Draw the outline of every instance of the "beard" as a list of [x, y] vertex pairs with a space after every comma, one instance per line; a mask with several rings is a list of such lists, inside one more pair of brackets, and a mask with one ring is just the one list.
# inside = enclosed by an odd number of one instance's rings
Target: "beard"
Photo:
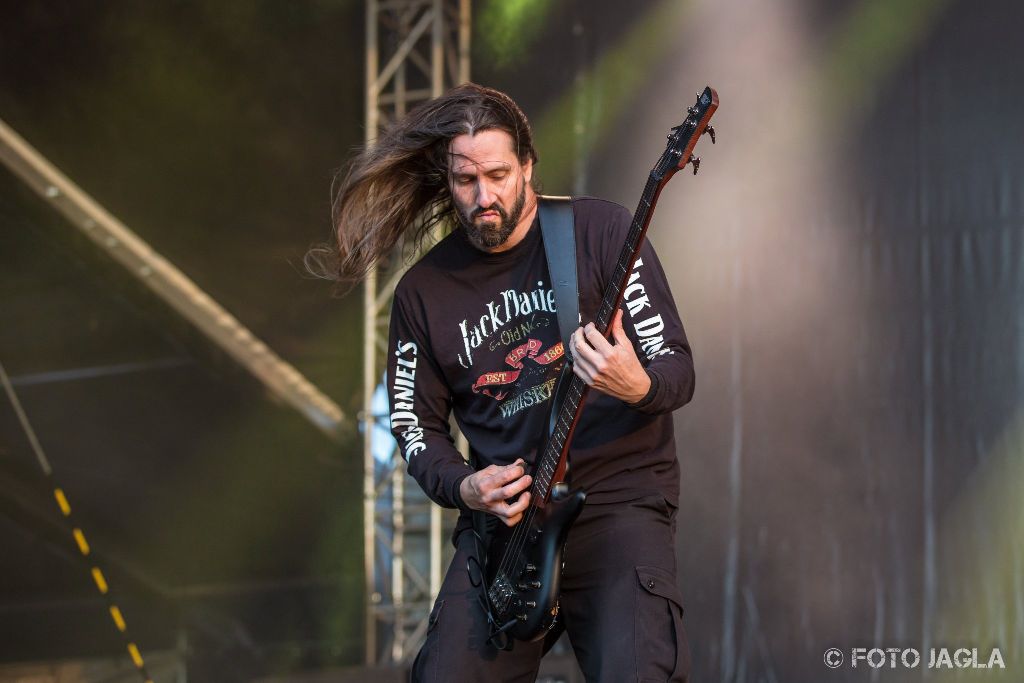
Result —
[[[477, 248], [484, 251], [488, 251], [501, 245], [507, 240], [516, 227], [521, 217], [525, 202], [525, 193], [526, 183], [524, 182], [517, 197], [511, 208], [507, 211], [496, 202], [488, 207], [477, 207], [471, 214], [467, 215], [462, 208], [456, 205], [456, 212], [470, 242]], [[487, 211], [493, 211], [499, 214], [500, 221], [489, 220], [482, 222], [477, 222], [478, 216]]]

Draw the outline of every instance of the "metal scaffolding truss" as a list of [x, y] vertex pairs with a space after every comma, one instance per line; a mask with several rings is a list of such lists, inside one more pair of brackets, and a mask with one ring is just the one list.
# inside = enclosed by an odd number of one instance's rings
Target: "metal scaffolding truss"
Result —
[[[425, 635], [431, 602], [439, 590], [446, 551], [441, 539], [447, 516], [426, 498], [405, 471], [405, 464], [389, 432], [386, 396], [382, 384], [391, 296], [408, 263], [398, 256], [368, 273], [364, 287], [364, 384], [362, 421], [364, 438], [364, 539], [366, 594], [366, 660], [368, 664], [405, 664], [415, 655]], [[449, 87], [469, 80], [470, 0], [366, 0], [367, 55], [366, 60], [366, 141], [370, 145], [383, 126], [402, 117], [414, 104], [438, 96]]]

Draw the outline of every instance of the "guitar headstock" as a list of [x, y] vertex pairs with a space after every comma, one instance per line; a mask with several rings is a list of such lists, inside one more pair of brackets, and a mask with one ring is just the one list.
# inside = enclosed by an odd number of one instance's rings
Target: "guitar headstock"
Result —
[[694, 176], [698, 171], [701, 159], [692, 154], [700, 137], [705, 134], [709, 135], [713, 145], [716, 141], [714, 128], [710, 125], [710, 121], [719, 104], [717, 92], [708, 86], [703, 92], [697, 94], [697, 102], [686, 110], [687, 115], [683, 122], [671, 129], [666, 149], [652, 173], [662, 180], [666, 180], [678, 170], [683, 168], [688, 164], [692, 164]]

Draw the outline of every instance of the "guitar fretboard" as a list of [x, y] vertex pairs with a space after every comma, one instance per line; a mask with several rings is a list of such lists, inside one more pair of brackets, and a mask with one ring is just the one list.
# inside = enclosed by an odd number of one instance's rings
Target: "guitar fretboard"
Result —
[[[636, 259], [655, 204], [666, 179], [652, 171], [645, 186], [624, 245], [617, 260], [612, 276], [606, 287], [595, 324], [601, 334], [605, 334], [611, 321], [613, 313], [620, 303], [622, 294], [630, 272]], [[565, 393], [545, 449], [534, 473], [533, 501], [546, 500], [577, 414], [589, 388], [584, 381], [574, 374]], [[571, 358], [570, 349], [565, 349], [566, 359]]]

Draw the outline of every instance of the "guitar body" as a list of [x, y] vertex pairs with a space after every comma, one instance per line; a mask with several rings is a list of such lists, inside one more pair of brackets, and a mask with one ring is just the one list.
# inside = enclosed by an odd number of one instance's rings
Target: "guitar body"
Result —
[[[510, 528], [491, 515], [486, 518], [487, 547], [485, 568], [492, 619], [511, 637], [528, 642], [542, 639], [556, 622], [564, 546], [571, 526], [582, 510], [587, 495], [581, 490], [570, 492], [565, 482], [567, 469], [563, 469], [543, 506], [531, 506], [520, 523]], [[563, 404], [572, 385], [573, 371], [567, 363], [562, 369], [553, 393], [553, 404]], [[553, 410], [551, 421], [537, 452], [544, 453], [550, 447], [555, 427]], [[545, 476], [540, 460], [533, 469], [533, 479]]]
[[[502, 626], [510, 625], [505, 632], [517, 640], [534, 641], [543, 638], [556, 622], [564, 546], [571, 526], [582, 510], [586, 496], [583, 491], [568, 492], [564, 487], [556, 490], [543, 508], [539, 508], [528, 524], [525, 520], [515, 527], [507, 527], [499, 522], [495, 526], [488, 548], [487, 573], [490, 600], [495, 620]], [[514, 560], [503, 566], [501, 560], [514, 555]], [[519, 552], [509, 552], [521, 544]]]
[[[570, 492], [568, 484], [568, 453], [572, 435], [581, 413], [588, 386], [572, 371], [571, 354], [565, 352], [566, 361], [555, 389], [549, 421], [532, 470], [531, 500], [520, 522], [515, 527], [506, 527], [494, 517], [486, 517], [484, 574], [486, 581], [486, 606], [491, 627], [490, 639], [499, 647], [506, 645], [509, 637], [524, 641], [538, 641], [554, 626], [557, 616], [564, 546], [571, 526], [582, 510], [587, 495], [581, 490]], [[718, 105], [717, 92], [705, 87], [681, 124], [671, 130], [666, 149], [652, 170], [594, 322], [597, 329], [607, 338], [611, 337], [610, 324], [615, 310], [620, 306], [624, 289], [638, 254], [660, 192], [672, 174], [690, 164], [696, 174], [700, 160], [692, 154], [698, 138], [707, 132], [714, 143], [714, 131], [709, 122]]]

